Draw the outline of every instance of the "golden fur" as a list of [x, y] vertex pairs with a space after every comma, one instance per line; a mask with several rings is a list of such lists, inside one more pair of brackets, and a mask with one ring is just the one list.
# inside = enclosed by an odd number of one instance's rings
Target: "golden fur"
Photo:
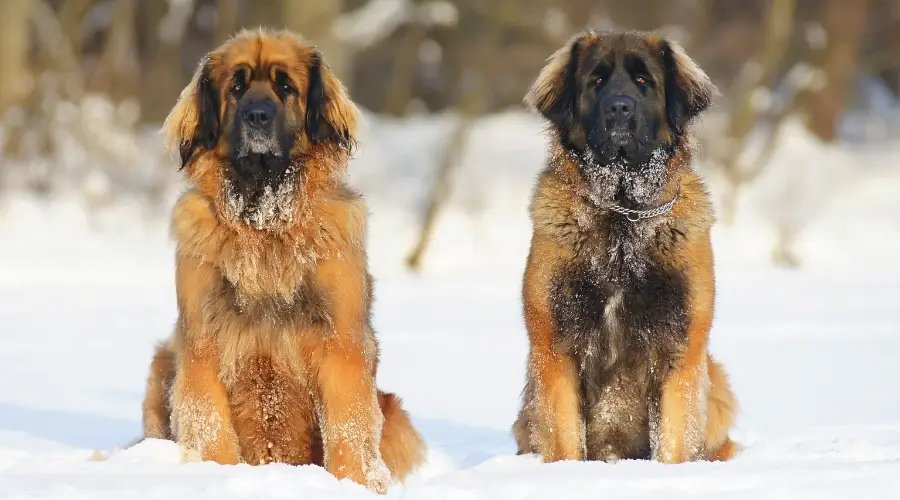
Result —
[[[355, 136], [359, 112], [313, 46], [289, 32], [243, 31], [205, 57], [164, 124], [167, 146], [180, 157], [191, 186], [173, 208], [171, 228], [176, 244], [176, 282], [179, 319], [172, 338], [161, 344], [151, 364], [144, 410], [144, 437], [174, 439], [200, 458], [225, 464], [278, 462], [321, 465], [338, 478], [347, 477], [380, 493], [386, 491], [391, 476], [400, 481], [424, 461], [425, 445], [395, 396], [377, 390], [378, 343], [370, 321], [372, 286], [365, 249], [366, 209], [361, 196], [345, 184], [345, 174]], [[230, 86], [242, 68], [253, 76], [245, 91], [274, 101], [283, 118], [281, 129], [290, 141], [286, 181], [274, 184], [276, 190], [291, 189], [273, 211], [255, 210], [229, 190], [229, 182], [236, 185], [235, 134], [238, 100]], [[277, 86], [278, 77], [297, 87]]]
[[[691, 167], [693, 148], [690, 121], [708, 107], [715, 90], [707, 77], [676, 44], [647, 33], [586, 32], [577, 36], [550, 58], [524, 101], [549, 123], [549, 162], [540, 176], [529, 208], [534, 232], [523, 281], [523, 309], [530, 347], [522, 408], [512, 430], [521, 453], [538, 453], [544, 461], [650, 458], [671, 464], [700, 459], [728, 460], [740, 449], [728, 436], [738, 407], [723, 367], [708, 354], [707, 344], [712, 321], [715, 287], [710, 231], [714, 218], [706, 188]], [[595, 102], [578, 88], [592, 88], [597, 61], [611, 66], [624, 60], [640, 68], [646, 80], [657, 82], [645, 92], [658, 92], [656, 101], [647, 97], [644, 111], [658, 118], [656, 136], [668, 154], [653, 205], [676, 199], [670, 214], [632, 222], [607, 208], [618, 200], [623, 188], [604, 186], [591, 175], [598, 175], [582, 164], [593, 121], [578, 119], [587, 116]], [[603, 179], [625, 179], [611, 174]]]

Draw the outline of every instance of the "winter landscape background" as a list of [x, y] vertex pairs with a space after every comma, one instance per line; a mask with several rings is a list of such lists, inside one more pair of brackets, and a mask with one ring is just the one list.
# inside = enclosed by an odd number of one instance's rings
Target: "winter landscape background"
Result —
[[[900, 487], [900, 341], [900, 3], [896, 0], [323, 0], [4, 0], [0, 10], [0, 499], [241, 498], [375, 498], [358, 485], [339, 482], [317, 467], [185, 465], [175, 444], [149, 441], [126, 451], [115, 450], [140, 434], [140, 402], [153, 345], [168, 334], [176, 317], [168, 210], [183, 186], [175, 166], [161, 148], [158, 126], [202, 55], [241, 26], [289, 27], [317, 41], [365, 113], [360, 149], [350, 168], [352, 181], [367, 197], [370, 213], [369, 249], [376, 286], [375, 324], [383, 347], [379, 386], [400, 394], [430, 446], [428, 465], [388, 497], [416, 499], [673, 498], [893, 498]], [[540, 465], [534, 457], [516, 457], [509, 432], [524, 377], [526, 338], [520, 314], [519, 289], [530, 233], [525, 206], [544, 157], [542, 125], [520, 107], [521, 97], [549, 54], [582, 27], [657, 29], [681, 43], [717, 83], [723, 95], [698, 127], [703, 149], [697, 165], [716, 199], [717, 306], [711, 350], [726, 365], [741, 405], [736, 437], [746, 448], [732, 463], [669, 465], [635, 462]]]

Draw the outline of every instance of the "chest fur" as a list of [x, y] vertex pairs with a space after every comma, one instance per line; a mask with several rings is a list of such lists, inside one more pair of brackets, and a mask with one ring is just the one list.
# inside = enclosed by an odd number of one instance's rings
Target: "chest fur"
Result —
[[[326, 303], [325, 297], [321, 290], [314, 286], [311, 279], [297, 281], [290, 293], [272, 293], [249, 296], [241, 293], [235, 284], [223, 277], [215, 288], [211, 290], [207, 302], [207, 308], [212, 314], [235, 321], [240, 321], [245, 327], [255, 329], [278, 328], [303, 329], [316, 328], [328, 328], [332, 321], [331, 315]], [[218, 311], [213, 310], [218, 305]]]
[[612, 220], [592, 231], [586, 231], [573, 259], [557, 273], [551, 284], [551, 311], [558, 330], [557, 346], [559, 350], [573, 354], [578, 361], [584, 377], [593, 378], [615, 370], [649, 372], [663, 370], [669, 361], [680, 352], [686, 339], [686, 284], [683, 274], [667, 264], [660, 253], [667, 251], [666, 225], [650, 226], [633, 225], [625, 221]]

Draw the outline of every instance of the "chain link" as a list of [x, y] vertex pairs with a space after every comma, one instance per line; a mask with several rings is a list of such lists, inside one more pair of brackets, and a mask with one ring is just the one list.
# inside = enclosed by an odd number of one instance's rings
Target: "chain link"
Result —
[[680, 186], [679, 186], [672, 200], [656, 208], [647, 210], [635, 210], [626, 208], [616, 205], [609, 205], [607, 208], [612, 211], [625, 216], [630, 222], [636, 222], [640, 220], [652, 218], [661, 215], [668, 214], [672, 209], [680, 194]]

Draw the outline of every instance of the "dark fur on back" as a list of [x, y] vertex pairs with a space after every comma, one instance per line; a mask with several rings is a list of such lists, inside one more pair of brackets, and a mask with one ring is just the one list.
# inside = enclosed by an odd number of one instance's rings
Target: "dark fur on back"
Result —
[[[530, 207], [534, 233], [523, 285], [524, 312], [532, 344], [522, 410], [513, 430], [521, 453], [540, 452], [546, 460], [576, 457], [605, 460], [652, 457], [658, 448], [661, 399], [667, 380], [685, 367], [688, 345], [709, 333], [696, 326], [705, 321], [706, 302], [713, 290], [712, 261], [706, 250], [713, 218], [707, 191], [692, 169], [691, 121], [709, 106], [716, 89], [676, 44], [646, 33], [588, 32], [577, 37], [551, 57], [525, 101], [549, 123], [550, 153], [547, 168], [541, 173]], [[612, 205], [643, 210], [654, 208], [676, 198], [671, 213], [635, 222], [609, 209]], [[571, 396], [577, 406], [559, 406]], [[559, 392], [569, 386], [574, 393]]]

